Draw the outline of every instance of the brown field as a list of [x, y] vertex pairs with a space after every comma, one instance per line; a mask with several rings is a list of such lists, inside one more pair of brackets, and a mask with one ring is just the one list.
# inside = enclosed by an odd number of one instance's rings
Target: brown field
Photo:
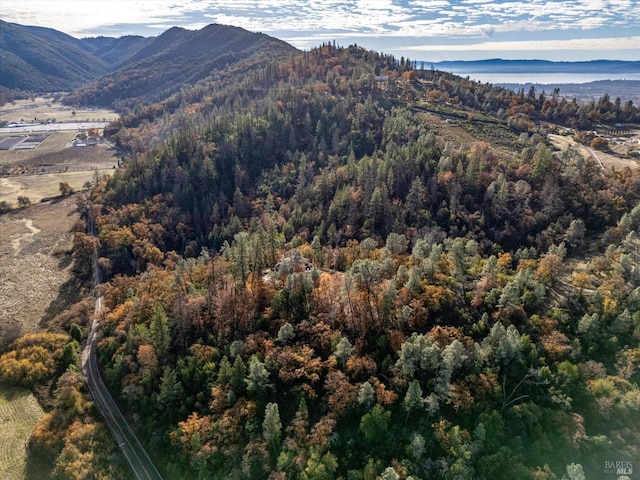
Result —
[[35, 120], [42, 122], [54, 121], [59, 122], [70, 121], [75, 120], [110, 121], [118, 118], [118, 114], [112, 110], [93, 108], [75, 108], [75, 116], [73, 113], [74, 109], [70, 107], [54, 102], [53, 97], [38, 97], [33, 100], [17, 100], [13, 103], [8, 103], [0, 108], [0, 120], [4, 120], [9, 123], [22, 121], [27, 122], [31, 122]]
[[118, 157], [115, 151], [105, 144], [89, 147], [73, 147], [69, 144], [78, 132], [72, 131], [51, 131], [46, 139], [34, 150], [10, 151], [0, 151], [0, 201], [6, 201], [13, 206], [17, 206], [17, 196], [26, 196], [33, 204], [44, 198], [51, 197], [59, 194], [59, 183], [66, 182], [76, 191], [83, 189], [85, 184], [94, 180], [96, 175], [111, 174], [117, 165]]
[[71, 230], [79, 215], [76, 210], [76, 197], [72, 195], [61, 200], [38, 204], [27, 208], [0, 215], [0, 335], [5, 339], [14, 338], [24, 332], [33, 332], [39, 330], [42, 319], [56, 314], [57, 305], [61, 305], [61, 298], [64, 287], [72, 279], [71, 264], [72, 235]]
[[27, 390], [0, 384], [0, 419], [2, 427], [2, 440], [0, 444], [0, 480], [13, 480], [24, 479], [27, 475], [26, 469], [27, 465], [27, 451], [26, 447], [28, 439], [36, 423], [45, 414], [34, 396]]
[[[27, 160], [31, 160], [45, 154], [53, 152], [57, 152], [69, 146], [71, 142], [78, 132], [74, 131], [57, 131], [47, 133], [48, 137], [33, 150], [14, 150], [0, 151], [0, 165], [18, 162]], [[24, 133], [17, 133], [15, 134], [1, 134], [0, 138], [25, 135]]]

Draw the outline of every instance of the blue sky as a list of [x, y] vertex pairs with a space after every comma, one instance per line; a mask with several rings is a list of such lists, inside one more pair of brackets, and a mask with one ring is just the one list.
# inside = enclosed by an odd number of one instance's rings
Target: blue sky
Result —
[[492, 58], [568, 61], [601, 59], [640, 60], [640, 0], [536, 0], [522, 1], [500, 0], [261, 0], [254, 1], [238, 0], [110, 0], [23, 0], [19, 1], [0, 0], [0, 18], [6, 21], [29, 25], [47, 26], [80, 38], [99, 35], [116, 36], [131, 34], [154, 36], [175, 25], [195, 30], [213, 22], [238, 26], [280, 38], [302, 49], [310, 49], [328, 40], [341, 45], [357, 44], [374, 50], [423, 61], [464, 60]]

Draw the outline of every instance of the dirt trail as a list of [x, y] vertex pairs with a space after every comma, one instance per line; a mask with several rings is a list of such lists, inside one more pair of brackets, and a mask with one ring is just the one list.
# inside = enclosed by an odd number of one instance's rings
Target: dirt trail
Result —
[[21, 235], [11, 240], [12, 247], [14, 252], [14, 256], [18, 256], [21, 250], [21, 246], [22, 242], [31, 239], [35, 235], [41, 232], [41, 230], [33, 225], [33, 219], [28, 219], [23, 217], [21, 220], [24, 224], [26, 228], [30, 230], [30, 232]]

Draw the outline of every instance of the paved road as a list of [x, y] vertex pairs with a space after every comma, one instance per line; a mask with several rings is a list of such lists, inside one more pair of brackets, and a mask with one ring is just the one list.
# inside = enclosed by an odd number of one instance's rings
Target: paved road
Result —
[[[100, 410], [115, 438], [138, 480], [162, 480], [162, 477], [132, 430], [129, 426], [106, 387], [102, 379], [97, 365], [96, 354], [96, 346], [97, 332], [99, 324], [98, 315], [102, 309], [103, 296], [98, 293], [96, 299], [95, 312], [87, 342], [82, 354], [82, 364], [83, 372], [86, 377], [88, 387], [95, 401], [96, 406]], [[94, 255], [94, 273], [97, 281], [97, 255]]]

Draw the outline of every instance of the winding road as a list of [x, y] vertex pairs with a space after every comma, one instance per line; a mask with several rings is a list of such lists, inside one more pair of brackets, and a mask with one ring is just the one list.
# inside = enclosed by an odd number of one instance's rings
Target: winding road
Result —
[[[94, 399], [96, 406], [101, 413], [138, 480], [162, 480], [162, 477], [117, 406], [102, 380], [98, 367], [96, 357], [96, 345], [99, 322], [99, 314], [102, 310], [103, 296], [96, 290], [96, 297], [95, 312], [87, 342], [82, 354], [82, 368], [90, 391]], [[94, 255], [94, 281], [97, 286], [98, 282], [97, 255]]]

